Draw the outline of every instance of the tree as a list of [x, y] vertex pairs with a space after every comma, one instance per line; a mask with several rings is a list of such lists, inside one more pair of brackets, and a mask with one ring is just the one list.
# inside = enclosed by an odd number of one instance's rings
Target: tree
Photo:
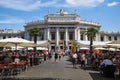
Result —
[[93, 40], [95, 39], [96, 35], [98, 32], [98, 30], [94, 28], [89, 28], [87, 32], [86, 33], [87, 36], [90, 41], [90, 52], [92, 55], [93, 51]]
[[[37, 38], [38, 36], [42, 36], [43, 33], [41, 29], [39, 28], [34, 28], [30, 29], [30, 33], [29, 31], [30, 36], [34, 37], [34, 43], [37, 44]], [[34, 47], [34, 51], [36, 51], [36, 47]]]
[[77, 43], [74, 41], [72, 44], [72, 52], [76, 52]]

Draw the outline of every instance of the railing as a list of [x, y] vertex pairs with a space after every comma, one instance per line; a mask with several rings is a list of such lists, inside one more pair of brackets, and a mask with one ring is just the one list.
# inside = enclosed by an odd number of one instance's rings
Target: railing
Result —
[[97, 22], [88, 21], [84, 20], [81, 20], [80, 23], [83, 24], [87, 24], [96, 25], [100, 26], [101, 25]]

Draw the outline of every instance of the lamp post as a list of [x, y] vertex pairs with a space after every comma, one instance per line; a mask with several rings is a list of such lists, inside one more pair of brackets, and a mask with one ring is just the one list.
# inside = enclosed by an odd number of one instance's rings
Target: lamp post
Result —
[[77, 48], [78, 48], [77, 44], [77, 40], [75, 40], [75, 42], [76, 52], [77, 54]]
[[49, 54], [50, 46], [50, 40], [48, 38], [47, 41], [48, 52]]
[[77, 52], [77, 44], [76, 46], [76, 54]]

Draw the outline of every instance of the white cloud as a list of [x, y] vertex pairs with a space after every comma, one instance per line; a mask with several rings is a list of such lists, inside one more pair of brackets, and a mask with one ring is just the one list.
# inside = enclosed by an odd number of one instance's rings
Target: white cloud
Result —
[[17, 10], [27, 11], [31, 11], [37, 9], [41, 7], [44, 7], [52, 5], [56, 3], [56, 0], [50, 0], [46, 2], [40, 2], [43, 0], [0, 0], [0, 6], [7, 8], [9, 8]]
[[5, 24], [14, 24], [18, 23], [22, 23], [26, 22], [22, 19], [14, 18], [10, 17], [12, 18], [5, 18], [7, 19], [0, 20], [0, 23]]
[[119, 2], [110, 2], [112, 3], [108, 3], [107, 6], [110, 7], [115, 6], [119, 4]]
[[27, 11], [32, 11], [38, 9], [42, 7], [94, 7], [104, 2], [104, 0], [0, 0], [0, 6], [3, 7], [12, 9], [16, 10]]
[[70, 6], [79, 7], [94, 7], [104, 2], [106, 0], [66, 0], [66, 3], [70, 5]]

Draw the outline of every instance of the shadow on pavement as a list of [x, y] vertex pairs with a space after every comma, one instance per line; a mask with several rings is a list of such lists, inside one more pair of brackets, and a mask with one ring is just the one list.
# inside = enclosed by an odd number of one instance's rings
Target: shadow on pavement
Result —
[[0, 80], [71, 80], [73, 79], [68, 79], [56, 78], [0, 78]]
[[93, 72], [95, 73], [91, 72], [89, 73], [90, 75], [93, 79], [94, 80], [116, 80], [113, 78], [105, 77], [99, 73], [97, 73]]

